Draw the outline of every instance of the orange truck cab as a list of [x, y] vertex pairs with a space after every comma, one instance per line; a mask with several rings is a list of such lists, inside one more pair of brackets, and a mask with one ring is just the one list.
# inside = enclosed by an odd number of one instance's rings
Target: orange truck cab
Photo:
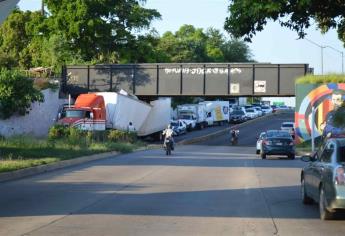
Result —
[[103, 96], [94, 94], [80, 94], [77, 98], [73, 107], [64, 109], [60, 114], [59, 112], [59, 118], [58, 123], [63, 125], [75, 127], [81, 130], [105, 130], [106, 116], [106, 111], [105, 104]]

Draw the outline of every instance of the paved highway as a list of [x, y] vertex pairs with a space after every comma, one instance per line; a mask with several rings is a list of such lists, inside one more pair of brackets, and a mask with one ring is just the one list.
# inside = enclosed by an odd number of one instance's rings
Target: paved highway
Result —
[[345, 225], [343, 220], [321, 222], [318, 217], [317, 205], [303, 206], [299, 194], [299, 175], [301, 167], [306, 164], [297, 159], [291, 160], [275, 158], [264, 160], [258, 158], [253, 147], [201, 145], [192, 145], [188, 146], [178, 146], [172, 156], [165, 157], [163, 150], [148, 150], [119, 156], [20, 180], [0, 184], [0, 235], [71, 235], [75, 236], [96, 235], [246, 235], [344, 235]]

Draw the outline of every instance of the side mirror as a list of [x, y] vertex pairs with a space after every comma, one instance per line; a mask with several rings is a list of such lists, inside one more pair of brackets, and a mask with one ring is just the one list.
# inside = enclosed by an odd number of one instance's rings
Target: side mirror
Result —
[[301, 157], [301, 160], [305, 162], [311, 162], [315, 159], [311, 156], [309, 155], [305, 155]]

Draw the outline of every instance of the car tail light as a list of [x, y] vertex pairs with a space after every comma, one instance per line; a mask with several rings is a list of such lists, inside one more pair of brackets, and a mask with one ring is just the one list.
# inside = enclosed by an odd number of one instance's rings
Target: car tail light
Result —
[[345, 171], [343, 167], [339, 167], [336, 169], [335, 178], [335, 183], [338, 185], [345, 185]]

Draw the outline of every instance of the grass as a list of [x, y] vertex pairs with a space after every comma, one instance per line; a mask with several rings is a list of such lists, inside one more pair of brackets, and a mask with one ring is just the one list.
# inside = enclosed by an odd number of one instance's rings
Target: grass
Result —
[[345, 75], [337, 74], [331, 74], [327, 75], [308, 75], [301, 77], [296, 80], [296, 84], [302, 84], [321, 83], [345, 83]]
[[52, 141], [46, 140], [38, 140], [27, 137], [13, 137], [15, 138], [4, 139], [0, 139], [0, 173], [46, 164], [93, 154], [113, 151], [117, 151], [123, 153], [128, 153], [143, 145], [142, 143], [137, 143], [133, 144], [129, 143], [107, 142], [97, 142], [93, 141], [89, 143], [82, 139], [79, 143], [73, 142], [73, 145], [66, 139]]

